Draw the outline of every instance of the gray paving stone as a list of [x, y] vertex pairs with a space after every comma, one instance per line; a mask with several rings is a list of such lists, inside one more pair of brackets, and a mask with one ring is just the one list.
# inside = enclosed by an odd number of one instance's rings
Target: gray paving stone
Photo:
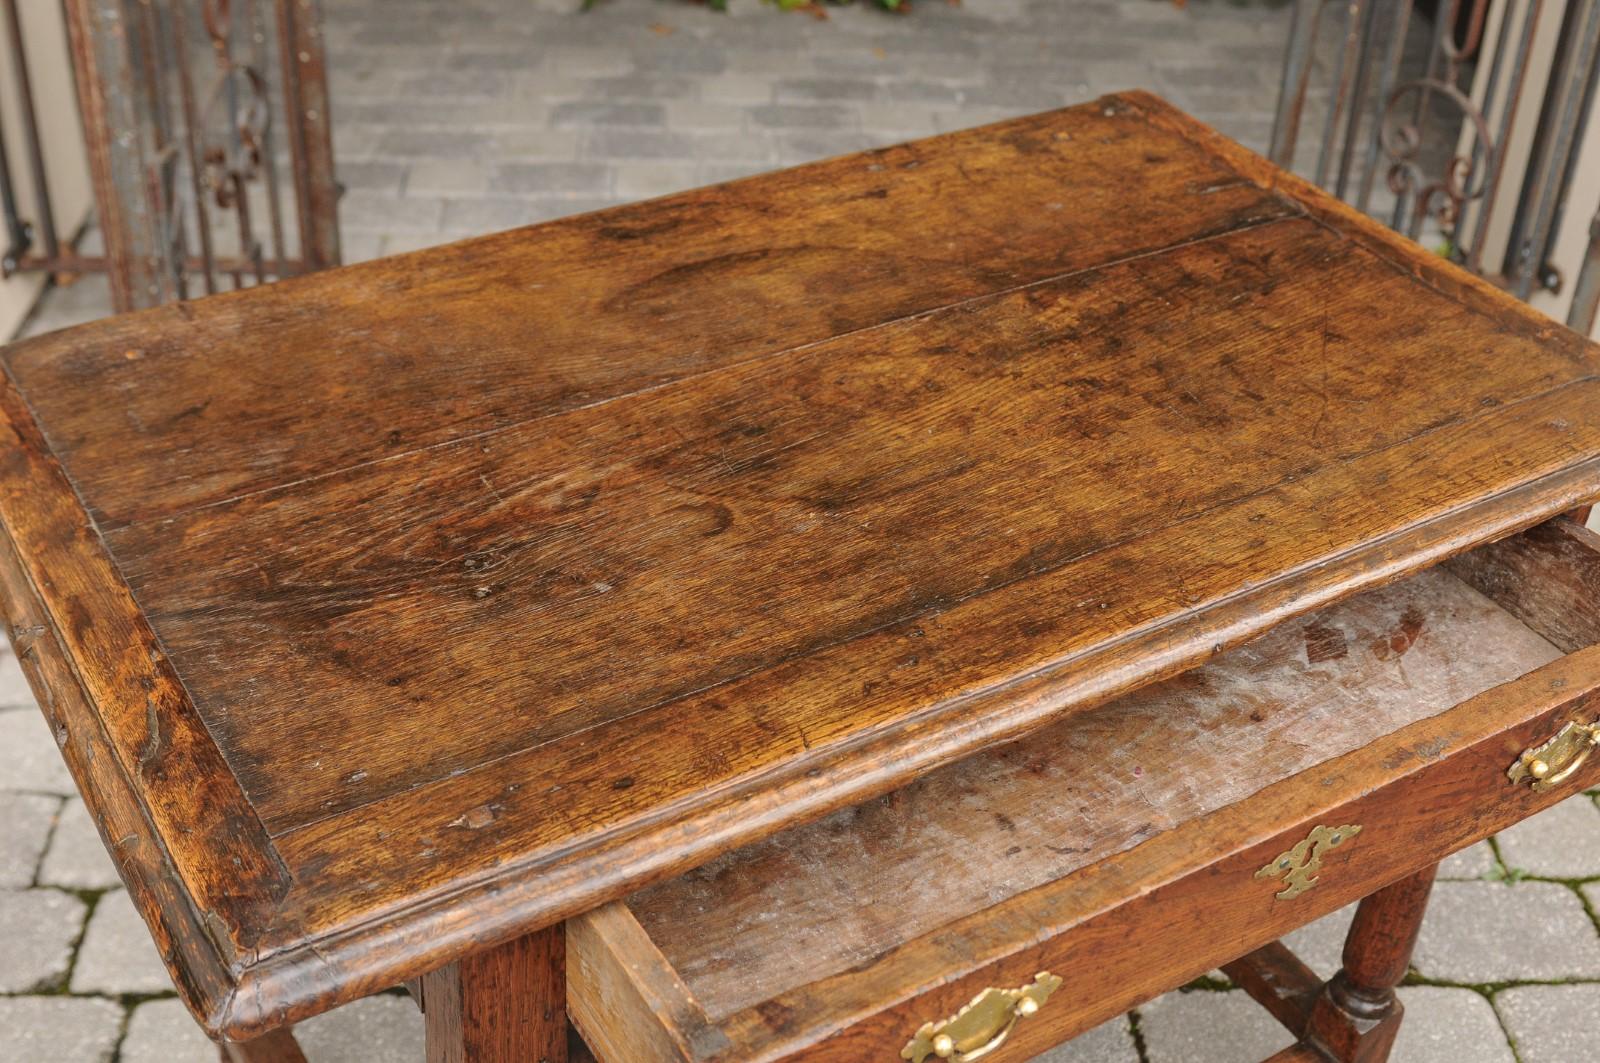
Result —
[[1493, 1008], [1485, 997], [1473, 990], [1418, 986], [1400, 988], [1399, 997], [1406, 1010], [1392, 1054], [1395, 1063], [1517, 1063]]
[[95, 908], [84, 936], [72, 975], [70, 989], [76, 993], [103, 993], [108, 995], [172, 992], [173, 988], [148, 929], [137, 913], [126, 892], [119, 889], [104, 895]]
[[647, 102], [612, 102], [595, 100], [585, 101], [561, 102], [552, 113], [552, 122], [559, 126], [587, 126], [606, 125], [640, 127], [660, 127], [666, 122], [666, 110], [664, 104]]
[[713, 46], [699, 46], [680, 37], [662, 37], [654, 47], [639, 50], [634, 53], [634, 69], [640, 72], [702, 75], [720, 73], [728, 67], [728, 56], [724, 50]]
[[[495, 143], [492, 132], [477, 130], [448, 130], [396, 127], [381, 131], [372, 149], [380, 156], [414, 158], [436, 157], [440, 155], [467, 156], [478, 156], [488, 153]], [[336, 140], [336, 148], [345, 147]], [[336, 112], [334, 128], [338, 129]]]
[[1435, 887], [1412, 964], [1428, 978], [1472, 984], [1525, 979], [1600, 978], [1600, 940], [1577, 894], [1566, 886], [1551, 883], [1439, 882]]
[[121, 885], [117, 871], [82, 800], [75, 797], [66, 801], [62, 808], [39, 871], [39, 884], [85, 890], [110, 889]]
[[589, 133], [585, 142], [587, 154], [598, 159], [649, 159], [666, 158], [691, 159], [695, 157], [693, 146], [696, 142], [684, 133], [673, 131], [615, 128], [596, 128]]
[[31, 689], [19, 663], [8, 644], [0, 639], [0, 707], [32, 707], [36, 705]]
[[699, 181], [699, 164], [692, 162], [628, 162], [617, 164], [615, 189], [618, 199], [625, 201], [646, 199], [694, 187]]
[[413, 234], [409, 241], [402, 238], [405, 234], [395, 234], [387, 237], [386, 253], [399, 253], [403, 250], [413, 250], [447, 241], [444, 232], [461, 232], [480, 235], [530, 224], [539, 219], [533, 203], [524, 198], [501, 197], [497, 198], [469, 198], [446, 201], [440, 232]]
[[140, 1004], [132, 1011], [120, 1051], [120, 1063], [217, 1063], [218, 1049], [204, 1034], [182, 1003], [175, 999], [160, 999]]
[[853, 101], [860, 102], [876, 100], [880, 94], [879, 83], [874, 79], [862, 77], [836, 77], [805, 77], [778, 80], [774, 85], [774, 97], [780, 103], [805, 102], [822, 102], [833, 103]]
[[423, 1022], [421, 1014], [408, 996], [386, 994], [357, 1001], [297, 1025], [296, 1035], [310, 1063], [420, 1063], [423, 1058]]
[[1323, 979], [1330, 978], [1342, 966], [1342, 953], [1345, 937], [1357, 907], [1353, 903], [1291, 933], [1284, 938], [1284, 943]]
[[1148, 1063], [1197, 1063], [1202, 1060], [1220, 1063], [1243, 1063], [1265, 1059], [1293, 1042], [1289, 1033], [1242, 991], [1195, 991], [1169, 993], [1138, 1008], [1140, 1030], [1144, 1039]]
[[1217, 63], [1212, 62], [1183, 65], [1168, 63], [1162, 65], [1157, 78], [1163, 86], [1186, 89], [1235, 90], [1248, 94], [1251, 99], [1271, 88], [1272, 77], [1277, 68], [1245, 63]]
[[607, 208], [618, 205], [617, 200], [613, 198], [565, 197], [551, 197], [529, 201], [536, 221], [546, 221]]
[[688, 134], [691, 146], [690, 157], [703, 161], [771, 162], [775, 166], [777, 157], [776, 144], [770, 132], [763, 130], [734, 132], [709, 131]]
[[857, 152], [892, 143], [894, 139], [858, 131], [807, 130], [783, 133], [778, 138], [779, 159], [786, 165], [793, 165], [808, 161]]
[[667, 123], [671, 128], [683, 130], [735, 130], [744, 127], [748, 116], [746, 110], [733, 104], [699, 100], [671, 100], [664, 103]]
[[22, 889], [32, 884], [61, 804], [60, 798], [44, 795], [0, 792], [0, 889]]
[[768, 75], [749, 73], [725, 73], [712, 77], [701, 79], [699, 86], [699, 94], [702, 99], [735, 103], [769, 103], [773, 97], [772, 78]]
[[1591, 910], [1600, 913], [1600, 881], [1586, 884], [1580, 887], [1580, 891], [1584, 896]]
[[34, 707], [0, 711], [0, 790], [36, 791], [66, 795], [74, 792], [73, 782], [42, 713]]
[[772, 167], [764, 162], [701, 162], [698, 171], [698, 183], [704, 185], [720, 183], [744, 178], [767, 171]]
[[430, 159], [417, 161], [402, 171], [404, 176], [403, 188], [406, 195], [413, 195], [458, 198], [483, 196], [487, 191], [489, 180], [488, 167], [477, 160]]
[[1513, 987], [1496, 994], [1494, 1003], [1516, 1047], [1522, 1063], [1570, 1063], [1600, 1059], [1600, 1024], [1594, 1020], [1600, 1013], [1600, 984]]
[[494, 99], [503, 96], [509, 88], [509, 79], [503, 71], [480, 69], [468, 70], [431, 71], [400, 80], [396, 91], [396, 95], [440, 98]]
[[479, 229], [465, 233], [453, 233], [446, 231], [434, 233], [410, 234], [398, 234], [382, 237], [380, 256], [397, 255], [418, 251], [478, 235], [483, 235], [484, 230]]
[[102, 1063], [112, 1060], [122, 1021], [122, 1008], [112, 1001], [61, 997], [0, 997], [0, 1059], [17, 1063]]
[[399, 194], [407, 174], [407, 166], [397, 162], [377, 160], [348, 161], [338, 166], [338, 178], [348, 191], [358, 191], [392, 195]]
[[1121, 1016], [1076, 1038], [1072, 1041], [1033, 1058], [1032, 1063], [1139, 1063], [1139, 1056], [1127, 1016]]
[[71, 960], [72, 946], [79, 936], [86, 907], [75, 897], [52, 889], [0, 890], [0, 956], [0, 992], [16, 993], [56, 986], [67, 973]]
[[1486, 841], [1477, 843], [1453, 854], [1441, 862], [1438, 878], [1442, 880], [1478, 880], [1494, 875], [1499, 871], [1491, 845]]
[[759, 126], [777, 129], [848, 129], [858, 125], [858, 115], [852, 108], [831, 104], [774, 103], [760, 105], [750, 108], [751, 119]]
[[553, 193], [574, 193], [591, 195], [610, 190], [611, 168], [601, 163], [569, 161], [541, 163], [513, 163], [496, 166], [491, 173], [490, 185], [495, 194], [511, 196], [545, 195]]
[[595, 79], [589, 82], [583, 95], [605, 100], [659, 100], [695, 97], [699, 85], [695, 78], [671, 75], [633, 73], [617, 77]]
[[439, 228], [444, 208], [444, 200], [417, 196], [402, 197], [377, 193], [351, 192], [341, 197], [339, 208], [341, 231], [370, 232], [417, 232], [434, 231]]
[[370, 233], [352, 234], [341, 234], [341, 261], [347, 265], [354, 264], [370, 260], [382, 256], [383, 238], [380, 234]]
[[574, 129], [535, 128], [502, 131], [495, 133], [493, 161], [502, 164], [533, 160], [552, 161], [570, 161], [576, 158], [581, 148], [582, 131]]
[[564, 74], [588, 77], [624, 75], [634, 69], [632, 56], [613, 48], [573, 44], [555, 46], [547, 50], [542, 68]]
[[1497, 838], [1500, 853], [1508, 868], [1538, 876], [1567, 879], [1600, 876], [1600, 810], [1588, 795], [1578, 794], [1501, 833]]

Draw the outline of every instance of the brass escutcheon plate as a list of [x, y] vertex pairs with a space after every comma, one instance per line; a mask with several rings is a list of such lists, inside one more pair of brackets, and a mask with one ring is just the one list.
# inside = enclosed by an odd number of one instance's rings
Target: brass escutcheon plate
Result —
[[1287, 885], [1275, 895], [1280, 900], [1293, 899], [1315, 887], [1320, 880], [1317, 876], [1326, 853], [1350, 840], [1363, 829], [1361, 825], [1352, 824], [1336, 827], [1318, 826], [1302, 841], [1270, 862], [1254, 874], [1257, 879], [1282, 878]]

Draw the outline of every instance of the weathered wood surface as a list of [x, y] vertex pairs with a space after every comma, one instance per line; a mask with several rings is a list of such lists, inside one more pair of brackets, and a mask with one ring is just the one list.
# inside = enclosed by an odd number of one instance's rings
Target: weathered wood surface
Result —
[[1310, 1009], [1303, 1038], [1342, 1063], [1386, 1063], [1405, 1013], [1395, 991], [1407, 971], [1438, 868], [1433, 864], [1363, 899], [1350, 926], [1343, 952], [1343, 965]]
[[1307, 1017], [1323, 989], [1324, 981], [1280, 941], [1274, 941], [1234, 961], [1222, 965], [1220, 969], [1235, 985], [1247, 994], [1297, 1037], [1303, 1032]]
[[627, 899], [634, 916], [713, 1020], [806, 985], [824, 982], [967, 915], [1066, 877], [1165, 831], [1184, 829], [1195, 820], [1525, 674], [1559, 656], [1556, 649], [1453, 576], [1433, 569], [1289, 623], [1188, 673], [1118, 699], [1009, 745], [970, 757], [885, 796], [751, 845]]
[[[751, 1060], [855, 1063], [901, 1046], [922, 1023], [951, 1014], [986, 987], [1025, 985], [1041, 969], [1061, 974], [1075, 987], [1017, 1026], [1004, 1050], [1007, 1059], [1026, 1060], [1194, 977], [1431, 865], [1452, 852], [1600, 782], [1600, 761], [1587, 764], [1558, 792], [1511, 785], [1504, 773], [1519, 751], [1547, 738], [1570, 719], [1592, 720], [1600, 698], [1600, 647], [1591, 647], [1540, 667], [1519, 680], [1492, 688], [1455, 708], [1417, 721], [1215, 811], [1174, 826], [1074, 873], [900, 940], [886, 942], [883, 951], [712, 1020], [725, 1045], [663, 1058], [703, 1063]], [[1302, 839], [1315, 824], [1363, 824], [1359, 837], [1327, 855], [1316, 888], [1288, 901], [1276, 897], [1282, 882], [1257, 880], [1254, 872]], [[816, 878], [837, 912], [867, 902], [849, 898], [850, 882]], [[646, 970], [669, 954], [648, 938], [648, 948], [627, 950], [626, 961]], [[672, 1016], [634, 1011], [617, 1019], [635, 1030]], [[1357, 963], [1369, 972], [1397, 952], [1381, 943]], [[887, 902], [907, 913], [922, 896], [919, 892]], [[755, 876], [746, 884], [752, 896], [770, 887], [770, 881]], [[670, 967], [649, 974], [656, 982], [679, 973]], [[629, 1057], [600, 1054], [601, 1063], [626, 1063]], [[1359, 1051], [1382, 1046], [1358, 1039], [1350, 1044]], [[596, 917], [593, 912], [572, 921], [574, 928]], [[946, 858], [961, 863], [966, 854], [951, 850]], [[974, 858], [972, 875], [990, 870]], [[804, 955], [798, 943], [785, 956]]]
[[567, 924], [571, 958], [568, 999], [573, 1024], [604, 1060], [653, 1060], [693, 1059], [723, 1047], [727, 1043], [686, 986], [622, 902], [611, 902]]
[[1132, 93], [1093, 105], [85, 327], [10, 347], [0, 394], [0, 518], [16, 554], [8, 621], [62, 658], [32, 671], [46, 703], [63, 673], [96, 759], [78, 773], [96, 811], [148, 855], [123, 867], [191, 1005], [212, 1030], [244, 1037], [433, 969], [1181, 669], [1288, 618], [1600, 496], [1600, 388], [1590, 347], [1512, 300], [1387, 234], [1147, 96]]
[[290, 1028], [285, 1027], [270, 1032], [254, 1040], [238, 1043], [224, 1043], [219, 1046], [219, 1056], [221, 1063], [308, 1063]]
[[418, 999], [424, 1013], [427, 1063], [568, 1063], [568, 1025], [566, 1019], [566, 938], [563, 926], [558, 924], [460, 959], [420, 978]]
[[1446, 567], [1566, 653], [1600, 642], [1600, 611], [1595, 608], [1594, 590], [1600, 586], [1600, 536], [1573, 519], [1565, 517], [1547, 522], [1526, 532], [1448, 560]]

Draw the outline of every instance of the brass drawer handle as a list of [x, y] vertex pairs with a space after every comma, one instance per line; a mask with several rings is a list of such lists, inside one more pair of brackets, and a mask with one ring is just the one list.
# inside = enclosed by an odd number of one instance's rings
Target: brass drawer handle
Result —
[[924, 1024], [901, 1052], [901, 1057], [914, 1063], [922, 1063], [930, 1056], [962, 1063], [978, 1060], [1001, 1046], [1021, 1019], [1035, 1014], [1062, 982], [1061, 978], [1047, 972], [1039, 972], [1031, 984], [1017, 989], [987, 988], [949, 1019]]
[[1524, 751], [1506, 773], [1513, 783], [1530, 782], [1534, 791], [1545, 792], [1560, 786], [1573, 776], [1585, 762], [1596, 745], [1600, 745], [1600, 723], [1585, 725], [1570, 721], [1552, 738], [1541, 744]]

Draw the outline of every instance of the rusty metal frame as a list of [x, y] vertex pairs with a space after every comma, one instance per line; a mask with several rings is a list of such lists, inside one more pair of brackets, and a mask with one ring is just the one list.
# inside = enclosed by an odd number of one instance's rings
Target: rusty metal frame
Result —
[[[1438, 0], [1423, 71], [1403, 71], [1405, 37], [1413, 22], [1415, 0], [1296, 0], [1269, 154], [1279, 164], [1292, 168], [1316, 65], [1318, 36], [1331, 28], [1340, 35], [1328, 80], [1330, 97], [1311, 178], [1335, 194], [1368, 211], [1379, 176], [1396, 198], [1389, 223], [1416, 239], [1430, 223], [1448, 237], [1451, 256], [1527, 299], [1537, 285], [1556, 289], [1563, 281], [1546, 263], [1574, 175], [1574, 164], [1600, 78], [1600, 0], [1573, 0], [1568, 4], [1549, 81], [1535, 85], [1529, 77], [1533, 40], [1554, 4], [1529, 0], [1520, 12], [1503, 0], [1488, 71], [1479, 71], [1493, 0]], [[1529, 166], [1514, 194], [1516, 209], [1506, 261], [1485, 263], [1485, 240], [1496, 207], [1511, 200], [1500, 194], [1520, 103], [1529, 92], [1540, 96]], [[1453, 152], [1436, 168], [1422, 154], [1424, 139], [1435, 104], [1472, 132], [1464, 149]], [[1593, 322], [1600, 295], [1600, 229], [1596, 227], [1569, 321], [1579, 327]]]
[[[8, 20], [24, 120], [21, 136], [34, 184], [33, 222], [26, 221], [4, 152], [0, 149], [0, 204], [4, 207], [7, 243], [0, 271], [107, 272], [116, 310], [124, 311], [338, 265], [340, 254], [328, 90], [318, 0], [62, 0], [104, 254], [85, 256], [56, 235], [15, 0], [0, 0], [0, 12]], [[292, 189], [294, 249], [289, 248], [279, 192], [280, 178]], [[265, 218], [253, 217], [252, 198], [266, 197]], [[210, 51], [209, 88], [201, 85], [205, 67], [204, 48]], [[278, 137], [287, 143], [286, 166], [279, 166]]]

